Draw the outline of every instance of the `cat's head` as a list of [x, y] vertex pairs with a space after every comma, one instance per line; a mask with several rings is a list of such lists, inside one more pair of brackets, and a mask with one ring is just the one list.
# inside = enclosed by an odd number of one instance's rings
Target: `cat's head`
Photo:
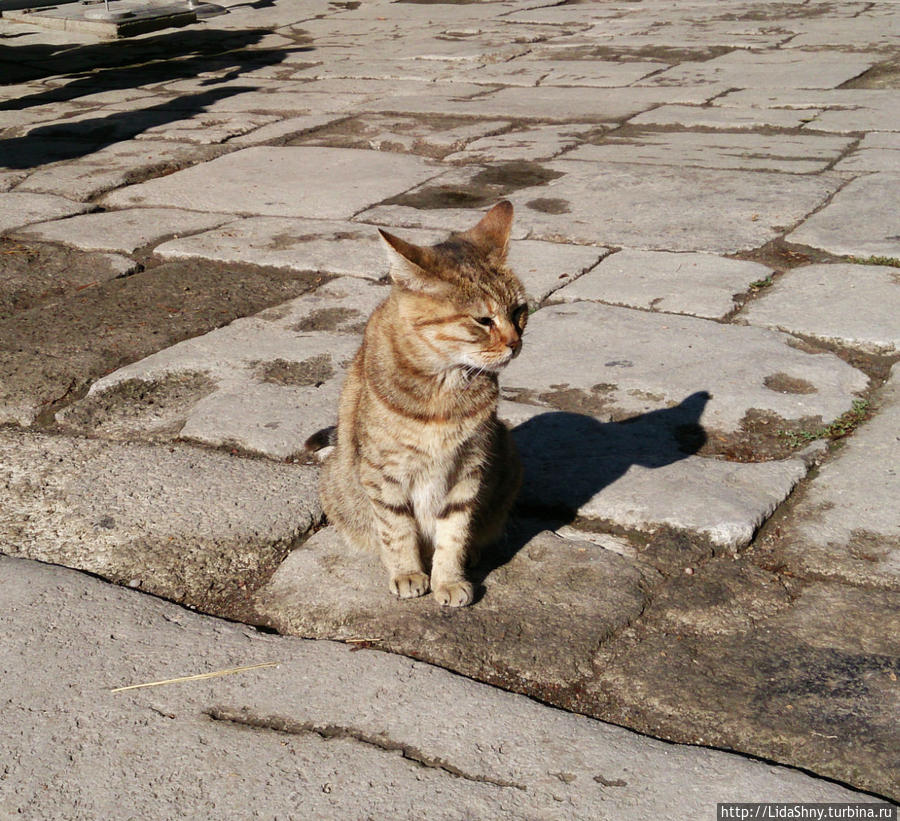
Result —
[[511, 203], [502, 200], [488, 212], [474, 228], [462, 233], [454, 233], [444, 242], [428, 247], [414, 245], [380, 230], [391, 264], [390, 275], [403, 317], [414, 334], [448, 367], [464, 367], [497, 372], [518, 354], [528, 314], [524, 287], [507, 266], [506, 259], [513, 212]]

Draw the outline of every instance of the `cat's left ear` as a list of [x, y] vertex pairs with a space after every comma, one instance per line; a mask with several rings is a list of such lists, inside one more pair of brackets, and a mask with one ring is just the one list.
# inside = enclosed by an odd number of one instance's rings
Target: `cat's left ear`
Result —
[[379, 228], [378, 230], [390, 263], [390, 276], [393, 283], [406, 290], [415, 291], [432, 295], [440, 295], [446, 288], [446, 283], [429, 273], [429, 269], [434, 266], [433, 253], [430, 248], [424, 248], [407, 242]]
[[513, 206], [509, 201], [503, 200], [494, 205], [476, 226], [465, 233], [466, 237], [475, 244], [499, 256], [502, 261], [506, 258], [513, 217]]

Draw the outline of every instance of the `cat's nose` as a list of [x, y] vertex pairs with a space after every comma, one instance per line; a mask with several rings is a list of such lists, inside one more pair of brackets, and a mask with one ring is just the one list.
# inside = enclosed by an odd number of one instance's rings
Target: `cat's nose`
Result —
[[521, 336], [516, 335], [506, 342], [507, 346], [511, 349], [513, 357], [517, 356], [520, 351], [522, 343], [521, 340]]

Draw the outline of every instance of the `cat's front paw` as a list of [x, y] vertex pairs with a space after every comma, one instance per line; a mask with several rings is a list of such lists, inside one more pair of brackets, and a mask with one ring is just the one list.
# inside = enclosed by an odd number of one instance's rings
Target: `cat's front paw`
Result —
[[474, 599], [474, 586], [469, 582], [464, 580], [435, 585], [434, 596], [438, 603], [445, 606], [459, 607], [471, 604]]
[[419, 597], [426, 594], [429, 589], [429, 576], [422, 572], [415, 572], [407, 574], [399, 574], [391, 577], [389, 585], [392, 593], [401, 598], [410, 598]]

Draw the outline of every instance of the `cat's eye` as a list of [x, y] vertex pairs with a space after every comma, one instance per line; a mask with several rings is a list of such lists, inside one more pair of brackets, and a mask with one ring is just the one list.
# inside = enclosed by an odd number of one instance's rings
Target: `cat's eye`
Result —
[[484, 317], [474, 317], [476, 323], [483, 326], [488, 328], [492, 327], [494, 323], [491, 317], [486, 316]]

